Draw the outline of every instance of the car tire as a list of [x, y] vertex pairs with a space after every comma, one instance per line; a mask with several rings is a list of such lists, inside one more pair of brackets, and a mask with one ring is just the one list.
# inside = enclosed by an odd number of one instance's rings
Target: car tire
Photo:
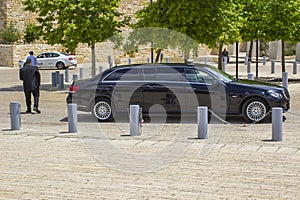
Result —
[[64, 63], [63, 62], [60, 62], [56, 63], [57, 70], [58, 69], [64, 69], [65, 67]]
[[98, 98], [100, 99], [96, 99], [95, 102], [92, 107], [92, 113], [95, 118], [100, 122], [111, 121], [113, 120], [113, 111], [114, 113], [113, 107], [110, 100], [103, 98]]
[[244, 119], [248, 122], [257, 122], [261, 121], [265, 118], [268, 113], [269, 108], [268, 107], [264, 100], [263, 100], [259, 98], [251, 98], [244, 103], [242, 110]]

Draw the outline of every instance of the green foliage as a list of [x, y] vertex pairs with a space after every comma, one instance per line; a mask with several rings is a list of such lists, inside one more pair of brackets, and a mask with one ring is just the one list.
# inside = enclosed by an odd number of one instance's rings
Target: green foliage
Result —
[[8, 43], [9, 44], [16, 42], [21, 38], [21, 34], [19, 30], [17, 29], [13, 23], [10, 23], [1, 33], [1, 37], [4, 43]]
[[26, 0], [22, 2], [25, 6], [25, 10], [38, 13], [38, 17], [37, 18], [41, 32], [42, 38], [50, 44], [60, 44], [72, 51], [76, 48], [79, 43], [86, 43], [90, 45], [95, 43], [104, 41], [112, 36], [119, 31], [119, 28], [123, 26], [126, 20], [118, 21], [116, 18], [121, 16], [119, 12], [117, 11], [119, 0], [54, 0], [50, 1], [38, 0]]
[[27, 23], [26, 25], [25, 23], [24, 38], [25, 42], [28, 43], [34, 42], [34, 41], [39, 39], [40, 35], [40, 27], [33, 23]]

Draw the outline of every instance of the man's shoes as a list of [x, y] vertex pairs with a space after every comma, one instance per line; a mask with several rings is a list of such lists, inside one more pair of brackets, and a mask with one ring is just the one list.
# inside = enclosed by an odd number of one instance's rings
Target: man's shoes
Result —
[[26, 113], [31, 113], [31, 110], [26, 110]]
[[36, 113], [40, 114], [42, 112], [37, 108], [33, 108], [33, 109]]

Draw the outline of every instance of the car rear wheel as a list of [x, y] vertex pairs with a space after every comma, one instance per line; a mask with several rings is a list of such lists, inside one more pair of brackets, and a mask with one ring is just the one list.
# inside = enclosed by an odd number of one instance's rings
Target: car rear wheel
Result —
[[57, 70], [58, 69], [64, 69], [65, 67], [64, 63], [63, 62], [60, 62], [56, 63]]
[[247, 122], [258, 122], [262, 120], [266, 117], [268, 111], [268, 107], [264, 101], [262, 99], [258, 98], [253, 98], [246, 101], [243, 107], [243, 116]]
[[95, 103], [92, 108], [92, 113], [95, 118], [100, 122], [105, 121], [111, 121], [113, 118], [113, 109], [109, 100], [105, 99], [96, 99]]

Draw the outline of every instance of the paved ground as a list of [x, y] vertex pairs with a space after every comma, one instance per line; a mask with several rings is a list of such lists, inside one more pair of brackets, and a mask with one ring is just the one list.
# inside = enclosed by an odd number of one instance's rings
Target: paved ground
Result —
[[[128, 137], [128, 123], [96, 123], [88, 113], [78, 112], [78, 133], [68, 133], [67, 110], [65, 102], [66, 90], [51, 89], [50, 80], [52, 70], [42, 70], [43, 84], [41, 95], [41, 114], [22, 114], [25, 110], [25, 101], [18, 75], [18, 70], [0, 67], [0, 98], [1, 102], [0, 111], [0, 148], [1, 152], [0, 163], [0, 199], [300, 199], [300, 130], [299, 126], [300, 106], [300, 96], [299, 83], [295, 82], [288, 84], [292, 99], [290, 112], [285, 114], [287, 119], [284, 123], [284, 140], [280, 142], [271, 142], [271, 135], [272, 126], [269, 122], [250, 125], [239, 119], [231, 119], [232, 124], [223, 124], [214, 120], [209, 126], [209, 140], [195, 140], [197, 134], [195, 125], [192, 119], [189, 123], [181, 124], [175, 121], [170, 123], [147, 122], [144, 126], [142, 135], [137, 137]], [[21, 105], [21, 131], [10, 131], [9, 104], [13, 101], [19, 101]], [[270, 66], [260, 66], [260, 76], [268, 79], [281, 76], [279, 65], [275, 74], [270, 74]], [[245, 65], [240, 65], [240, 76], [246, 76], [246, 69]], [[235, 76], [234, 65], [229, 65], [227, 71]], [[300, 75], [290, 72], [290, 78], [298, 79]], [[78, 69], [73, 69], [70, 73], [76, 73]], [[288, 65], [288, 71], [292, 69], [292, 65]], [[87, 71], [84, 76], [89, 76]]]

